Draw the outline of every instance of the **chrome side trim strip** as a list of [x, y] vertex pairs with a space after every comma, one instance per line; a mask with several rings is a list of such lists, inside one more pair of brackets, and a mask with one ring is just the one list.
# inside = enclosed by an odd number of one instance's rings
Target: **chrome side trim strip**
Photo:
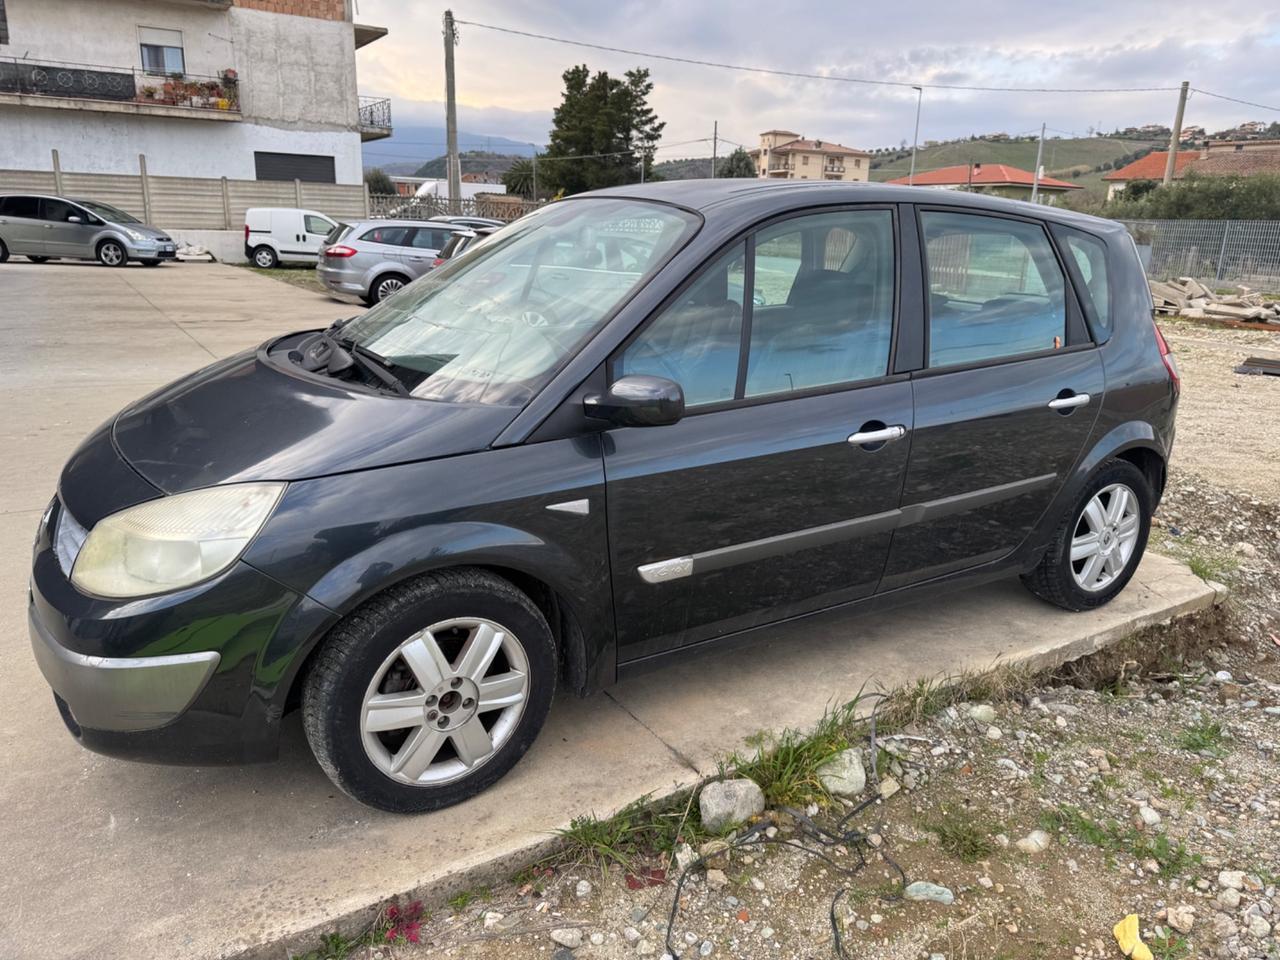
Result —
[[577, 515], [588, 515], [590, 511], [590, 504], [588, 499], [579, 499], [577, 500], [549, 504], [545, 507], [548, 511], [559, 512]]
[[862, 536], [873, 535], [983, 507], [1039, 489], [1057, 479], [1056, 472], [912, 505], [880, 513], [796, 531], [639, 566], [636, 570], [645, 582], [655, 584], [795, 552], [829, 545]]

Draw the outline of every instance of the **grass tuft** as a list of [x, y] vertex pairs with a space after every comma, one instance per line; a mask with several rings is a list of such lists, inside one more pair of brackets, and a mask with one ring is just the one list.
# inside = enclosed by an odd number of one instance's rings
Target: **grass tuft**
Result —
[[1214, 755], [1219, 755], [1223, 752], [1221, 746], [1224, 736], [1224, 732], [1221, 724], [1215, 721], [1203, 720], [1185, 728], [1178, 738], [1179, 745], [1185, 749], [1198, 753], [1206, 751]]
[[942, 849], [965, 863], [974, 863], [991, 855], [995, 849], [995, 845], [991, 838], [992, 830], [989, 824], [978, 823], [970, 818], [955, 814], [944, 809], [940, 818], [925, 824], [925, 829], [936, 836]]

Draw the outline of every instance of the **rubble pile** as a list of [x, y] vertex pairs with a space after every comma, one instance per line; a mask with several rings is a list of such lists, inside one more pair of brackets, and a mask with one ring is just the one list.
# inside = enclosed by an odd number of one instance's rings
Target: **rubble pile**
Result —
[[1239, 294], [1220, 295], [1193, 278], [1182, 277], [1166, 282], [1151, 280], [1150, 286], [1156, 313], [1168, 315], [1179, 315], [1192, 319], [1223, 319], [1280, 325], [1280, 301], [1267, 299], [1243, 285], [1237, 286]]

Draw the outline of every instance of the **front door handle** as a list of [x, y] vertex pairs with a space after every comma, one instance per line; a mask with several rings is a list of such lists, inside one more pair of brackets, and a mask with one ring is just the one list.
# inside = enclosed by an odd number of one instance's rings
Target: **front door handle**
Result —
[[861, 446], [888, 442], [902, 439], [906, 434], [906, 428], [902, 425], [892, 425], [880, 429], [865, 431], [860, 431], [849, 436], [848, 444]]
[[1049, 401], [1047, 405], [1051, 409], [1057, 410], [1070, 409], [1086, 405], [1090, 402], [1091, 398], [1088, 393], [1081, 393], [1063, 397], [1061, 396]]

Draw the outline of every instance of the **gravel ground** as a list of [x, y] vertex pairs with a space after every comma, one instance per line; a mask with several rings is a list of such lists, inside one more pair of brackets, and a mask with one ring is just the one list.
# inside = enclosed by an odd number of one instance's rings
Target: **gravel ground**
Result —
[[[777, 842], [743, 845], [690, 872], [670, 939], [677, 956], [793, 959], [833, 957], [832, 906], [847, 956], [859, 960], [1121, 957], [1111, 927], [1132, 913], [1157, 960], [1192, 957], [1280, 959], [1280, 378], [1238, 376], [1231, 369], [1249, 353], [1280, 354], [1277, 335], [1166, 322], [1185, 379], [1177, 448], [1166, 495], [1153, 530], [1152, 547], [1187, 560], [1201, 575], [1230, 583], [1232, 596], [1220, 611], [1144, 634], [1142, 664], [1112, 653], [1110, 668], [1068, 670], [997, 703], [955, 705], [878, 744], [879, 773], [902, 787], [854, 816], [846, 844], [820, 848], [788, 812], [770, 808], [761, 819], [779, 839], [826, 852], [830, 862]], [[429, 904], [414, 932], [418, 940], [362, 948], [352, 956], [396, 960], [436, 958], [602, 960], [663, 955], [678, 865], [659, 855], [627, 869], [565, 864], [533, 870], [449, 904]], [[930, 893], [946, 902], [904, 900], [902, 877], [943, 887]], [[808, 813], [831, 828], [855, 801], [840, 800]], [[655, 886], [637, 879], [654, 869], [664, 871]], [[876, 795], [875, 778], [855, 800]], [[870, 769], [868, 744], [860, 757]]]

